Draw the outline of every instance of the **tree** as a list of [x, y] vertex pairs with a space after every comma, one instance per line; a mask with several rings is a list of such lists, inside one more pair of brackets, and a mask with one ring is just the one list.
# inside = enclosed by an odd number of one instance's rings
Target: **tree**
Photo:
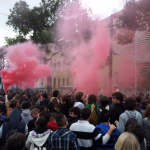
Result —
[[[117, 37], [116, 35], [119, 44], [127, 44], [132, 42], [134, 37], [134, 34], [136, 30], [141, 31], [143, 31], [147, 29], [150, 29], [150, 1], [148, 0], [139, 0], [141, 1], [133, 0], [129, 0], [131, 1], [127, 1], [125, 5], [123, 11], [122, 9], [121, 15], [117, 16], [118, 18], [115, 27], [118, 32], [117, 33]], [[124, 27], [128, 31], [122, 34], [119, 30], [121, 29], [121, 31]]]

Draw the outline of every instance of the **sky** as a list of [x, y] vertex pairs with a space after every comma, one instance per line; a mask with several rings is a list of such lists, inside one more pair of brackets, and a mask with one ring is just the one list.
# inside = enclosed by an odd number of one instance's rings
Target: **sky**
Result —
[[[123, 7], [123, 0], [82, 0], [82, 5], [85, 7], [91, 7], [92, 11], [94, 16], [99, 16], [100, 18], [104, 18], [109, 16], [110, 15], [115, 11], [115, 12], [121, 10]], [[4, 37], [15, 37], [16, 33], [14, 32], [12, 27], [8, 26], [6, 26], [6, 23], [8, 19], [8, 15], [10, 14], [10, 9], [12, 9], [15, 3], [19, 1], [20, 0], [0, 0], [0, 47], [5, 45], [5, 42]], [[42, 1], [40, 0], [23, 0], [27, 2], [27, 3], [30, 7], [31, 8], [35, 6], [39, 6], [39, 3]], [[2, 14], [6, 14], [7, 15], [2, 15]]]

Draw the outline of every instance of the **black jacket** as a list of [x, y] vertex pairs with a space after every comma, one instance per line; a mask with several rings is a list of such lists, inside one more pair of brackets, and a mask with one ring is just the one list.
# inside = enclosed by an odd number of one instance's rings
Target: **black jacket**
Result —
[[40, 102], [40, 106], [44, 106], [47, 107], [50, 101], [50, 100], [46, 98]]
[[125, 103], [118, 103], [117, 105], [116, 103], [110, 111], [110, 123], [113, 124], [114, 124], [114, 123], [117, 119], [119, 122], [119, 116], [125, 111], [124, 104]]
[[27, 101], [28, 101], [28, 99], [24, 97], [21, 97], [20, 102], [18, 103], [22, 104], [22, 102]]

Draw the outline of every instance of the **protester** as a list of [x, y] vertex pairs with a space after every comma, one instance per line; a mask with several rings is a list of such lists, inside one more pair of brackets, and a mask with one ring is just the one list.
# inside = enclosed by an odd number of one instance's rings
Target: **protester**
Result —
[[129, 125], [138, 123], [136, 119], [134, 118], [129, 118], [126, 123], [125, 128], [125, 132], [129, 131], [127, 130], [129, 129], [127, 129]]
[[51, 101], [48, 105], [48, 110], [50, 113], [54, 113], [53, 112], [57, 113], [57, 111], [56, 111], [53, 103]]
[[51, 130], [56, 131], [58, 128], [58, 126], [56, 122], [57, 113], [50, 113], [50, 115], [51, 115], [48, 123], [47, 124], [47, 125]]
[[82, 120], [77, 121], [79, 122], [74, 123], [70, 126], [70, 130], [74, 132], [77, 136], [78, 141], [80, 148], [80, 150], [85, 150], [83, 149], [92, 150], [94, 149], [93, 142], [94, 139], [96, 141], [103, 145], [105, 145], [109, 140], [112, 133], [115, 128], [115, 126], [109, 124], [110, 129], [108, 131], [105, 135], [103, 135], [100, 133], [98, 131], [95, 127], [95, 126], [89, 123], [89, 121], [91, 114], [91, 109], [89, 108], [83, 108], [81, 111], [81, 118]]
[[134, 110], [134, 109], [136, 105], [136, 100], [132, 97], [130, 97], [126, 99], [124, 104], [126, 111], [120, 115], [119, 119], [119, 123], [118, 121], [115, 121], [115, 123], [117, 126], [117, 127], [121, 133], [123, 133], [125, 129], [125, 125], [127, 121], [129, 118], [133, 118], [137, 120], [138, 123], [142, 125], [142, 116], [138, 111]]
[[33, 119], [33, 117], [31, 115], [29, 107], [30, 109], [30, 103], [25, 101], [23, 102], [22, 103], [22, 114], [21, 112], [22, 119], [25, 124], [28, 124], [29, 121]]
[[146, 138], [147, 146], [147, 150], [150, 150], [150, 104], [149, 104], [146, 109], [145, 114], [143, 120], [143, 126], [146, 131]]
[[31, 104], [32, 106], [39, 105], [40, 105], [39, 98], [39, 96], [35, 95], [32, 99]]
[[114, 104], [113, 108], [110, 110], [110, 122], [111, 124], [115, 124], [115, 121], [118, 120], [119, 120], [119, 116], [125, 111], [124, 106], [123, 99], [124, 101], [124, 95], [123, 94], [119, 92], [116, 92], [112, 94], [112, 101]]
[[21, 93], [21, 98], [19, 102], [21, 105], [23, 101], [28, 101], [28, 99], [26, 97], [26, 93], [24, 92]]
[[7, 150], [24, 150], [25, 148], [26, 138], [24, 134], [20, 133], [16, 132], [18, 133], [15, 133], [8, 138]]
[[76, 100], [74, 104], [74, 107], [79, 107], [81, 110], [85, 107], [84, 102], [84, 96], [82, 92], [78, 92], [75, 97]]
[[68, 117], [69, 124], [67, 126], [68, 130], [69, 129], [71, 125], [79, 120], [80, 120], [81, 116], [80, 117], [81, 110], [77, 107], [72, 107], [74, 108], [70, 108], [69, 111], [69, 119]]
[[[99, 142], [95, 142], [95, 149], [98, 150], [114, 150], [114, 147], [119, 136], [120, 136], [120, 132], [117, 128], [115, 129], [114, 129], [112, 133], [108, 142], [104, 145], [100, 144]], [[96, 124], [96, 128], [100, 134], [104, 135], [109, 131], [110, 127], [109, 128], [110, 120], [110, 115], [108, 110], [106, 109], [104, 109], [101, 113], [100, 119], [102, 122], [101, 124], [97, 125]]]
[[132, 133], [124, 132], [125, 133], [121, 134], [117, 141], [116, 145], [115, 146], [115, 150], [140, 150], [140, 146], [138, 140], [137, 139]]
[[43, 93], [41, 97], [42, 98], [40, 102], [40, 106], [44, 106], [47, 107], [50, 101], [49, 101], [47, 93]]
[[39, 117], [40, 113], [40, 109], [38, 108], [33, 108], [32, 110], [31, 108], [30, 114], [31, 112], [31, 116], [34, 118], [28, 122], [28, 132], [32, 131], [35, 127], [35, 122], [38, 117]]
[[59, 96], [59, 91], [58, 90], [54, 90], [53, 93], [53, 98], [52, 96], [51, 100], [54, 98], [56, 98], [58, 102], [59, 103], [60, 103]]
[[0, 127], [5, 121], [6, 123], [9, 119], [6, 115], [6, 109], [5, 104], [1, 103], [0, 104]]
[[144, 99], [142, 102], [141, 108], [141, 112], [143, 119], [144, 117], [145, 111], [148, 104], [150, 104], [150, 101], [148, 99]]
[[80, 147], [79, 147], [76, 135], [72, 132], [70, 131], [66, 128], [68, 123], [67, 120], [67, 119], [64, 114], [59, 114], [56, 118], [56, 122], [59, 128], [55, 132], [51, 133], [48, 139], [48, 150], [54, 149], [55, 150], [80, 150]]
[[32, 131], [29, 134], [28, 138], [26, 142], [26, 147], [30, 149], [35, 149], [33, 148], [41, 149], [45, 149], [43, 148], [47, 149], [48, 145], [47, 140], [51, 132], [52, 134], [52, 131], [51, 130], [47, 128], [47, 121], [45, 117], [41, 116], [37, 118], [35, 122], [35, 124], [36, 128]]

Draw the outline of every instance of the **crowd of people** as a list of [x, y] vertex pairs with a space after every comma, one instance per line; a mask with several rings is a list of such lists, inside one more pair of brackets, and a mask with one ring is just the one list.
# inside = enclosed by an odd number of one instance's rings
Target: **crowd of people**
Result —
[[140, 95], [137, 97], [133, 96], [127, 97], [120, 92], [116, 92], [112, 94], [112, 97], [108, 97], [102, 94], [98, 97], [93, 94], [86, 96], [81, 92], [73, 93], [77, 90], [75, 88], [69, 95], [61, 96], [58, 90], [53, 91], [52, 95], [48, 95], [46, 92], [42, 93], [37, 91], [28, 93], [24, 92], [20, 93], [15, 93], [12, 91], [7, 91], [7, 99], [4, 93], [0, 92], [0, 150], [72, 150], [141, 150], [150, 150], [150, 100], [148, 95], [144, 98]]

